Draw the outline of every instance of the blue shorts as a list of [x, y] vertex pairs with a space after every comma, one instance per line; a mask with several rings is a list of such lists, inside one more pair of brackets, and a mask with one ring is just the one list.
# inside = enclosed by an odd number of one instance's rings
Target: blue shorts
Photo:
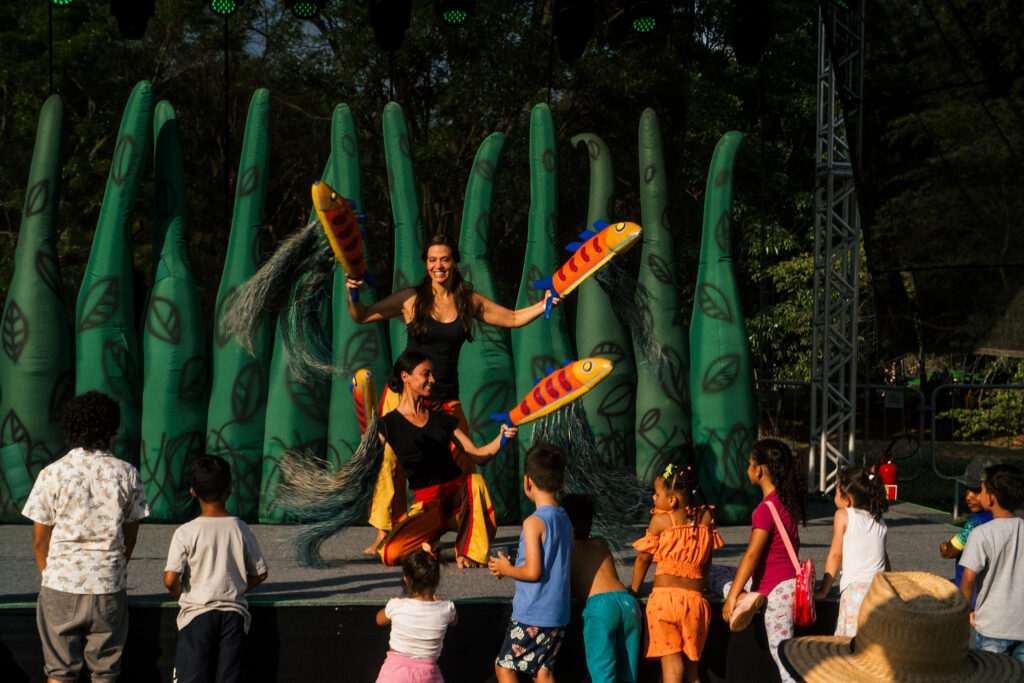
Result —
[[245, 622], [243, 615], [235, 611], [213, 610], [195, 616], [178, 634], [178, 644], [175, 656], [173, 683], [205, 683], [213, 680], [219, 683], [233, 683], [239, 680], [244, 656]]
[[565, 635], [565, 627], [540, 627], [523, 624], [511, 619], [504, 640], [495, 662], [497, 666], [536, 677], [542, 667], [551, 671]]
[[615, 591], [593, 595], [588, 598], [582, 614], [584, 623], [583, 628], [587, 665], [593, 683], [613, 683], [617, 680], [633, 683], [637, 682], [642, 619], [641, 610], [636, 600], [627, 591]]

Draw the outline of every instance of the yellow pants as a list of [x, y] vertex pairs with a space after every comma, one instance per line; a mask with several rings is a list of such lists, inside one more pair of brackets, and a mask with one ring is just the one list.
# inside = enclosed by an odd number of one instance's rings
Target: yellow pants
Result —
[[485, 481], [480, 474], [471, 474], [430, 489], [417, 491], [417, 501], [407, 516], [398, 522], [384, 541], [379, 552], [385, 565], [398, 565], [405, 555], [427, 543], [433, 544], [446, 531], [456, 531], [457, 535], [455, 543], [456, 554], [482, 564], [487, 563], [490, 544], [496, 533], [495, 515]]
[[[370, 510], [369, 523], [374, 527], [383, 531], [390, 531], [401, 517], [405, 516], [407, 506], [405, 477], [390, 445], [386, 444], [380, 471], [376, 483]], [[469, 427], [459, 400], [450, 402], [434, 404], [434, 408], [441, 410], [457, 418], [459, 422], [459, 429], [469, 435]], [[458, 444], [453, 442], [451, 446], [453, 458], [464, 475], [476, 474], [476, 466], [462, 450]], [[397, 408], [400, 400], [400, 394], [385, 388], [380, 407], [380, 417]]]

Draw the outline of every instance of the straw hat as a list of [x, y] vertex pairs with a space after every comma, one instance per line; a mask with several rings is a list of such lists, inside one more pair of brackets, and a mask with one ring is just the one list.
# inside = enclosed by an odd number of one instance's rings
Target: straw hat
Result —
[[919, 681], [939, 682], [986, 681], [1024, 681], [1024, 665], [1007, 656], [970, 649], [969, 605], [959, 590], [948, 580], [926, 572], [889, 572], [876, 574], [859, 610], [857, 637], [821, 636], [800, 637], [782, 643], [779, 652], [790, 671], [808, 683], [844, 681]]

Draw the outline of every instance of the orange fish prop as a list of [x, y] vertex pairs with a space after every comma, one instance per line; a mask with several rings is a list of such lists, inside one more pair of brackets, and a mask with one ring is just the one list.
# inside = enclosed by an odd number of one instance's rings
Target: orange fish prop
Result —
[[[520, 426], [544, 416], [567, 405], [589, 391], [607, 376], [613, 370], [613, 364], [604, 358], [586, 358], [565, 365], [562, 369], [555, 370], [537, 382], [532, 390], [510, 412], [491, 414], [491, 419], [513, 426]], [[502, 444], [506, 441], [503, 437]]]
[[370, 419], [377, 409], [377, 393], [373, 376], [371, 370], [363, 368], [359, 370], [352, 376], [350, 388], [353, 396], [357, 419], [362, 433], [365, 434]]
[[[350, 201], [339, 195], [326, 182], [318, 181], [312, 184], [312, 198], [315, 211], [336, 258], [344, 270], [348, 278], [356, 280], [364, 280], [371, 286], [376, 287], [377, 283], [368, 270], [364, 255], [363, 240], [364, 236], [359, 217], [354, 211], [354, 206]], [[351, 296], [353, 301], [358, 301], [358, 290], [352, 289]]]
[[[642, 232], [641, 226], [631, 222], [622, 222], [611, 224], [604, 221], [595, 221], [593, 225], [597, 232], [586, 230], [580, 234], [579, 241], [569, 244], [565, 249], [575, 252], [572, 257], [559, 268], [553, 276], [534, 281], [534, 287], [541, 290], [552, 290], [560, 298], [572, 291], [614, 256], [625, 251], [636, 243]], [[547, 300], [544, 317], [549, 318], [552, 306], [552, 297]]]

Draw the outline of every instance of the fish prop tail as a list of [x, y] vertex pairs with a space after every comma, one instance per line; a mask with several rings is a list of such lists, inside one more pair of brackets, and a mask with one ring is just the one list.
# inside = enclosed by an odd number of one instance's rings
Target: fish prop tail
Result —
[[534, 288], [543, 291], [551, 290], [552, 296], [548, 297], [545, 304], [544, 318], [549, 320], [553, 304], [553, 299], [557, 294], [553, 284], [553, 276], [548, 277], [536, 280], [533, 284]]
[[306, 525], [295, 540], [298, 561], [302, 566], [322, 567], [327, 565], [320, 552], [321, 545], [338, 531], [365, 521], [383, 456], [383, 448], [379, 440], [379, 419], [374, 415], [361, 442], [350, 460], [334, 473], [329, 472], [325, 461], [300, 451], [286, 451], [281, 458], [282, 483], [279, 487], [277, 501], [287, 513]]
[[[490, 414], [491, 419], [509, 426], [513, 426], [511, 421], [510, 412], [505, 412], [503, 413]], [[499, 447], [504, 447], [509, 439], [503, 435], [499, 443]]]

